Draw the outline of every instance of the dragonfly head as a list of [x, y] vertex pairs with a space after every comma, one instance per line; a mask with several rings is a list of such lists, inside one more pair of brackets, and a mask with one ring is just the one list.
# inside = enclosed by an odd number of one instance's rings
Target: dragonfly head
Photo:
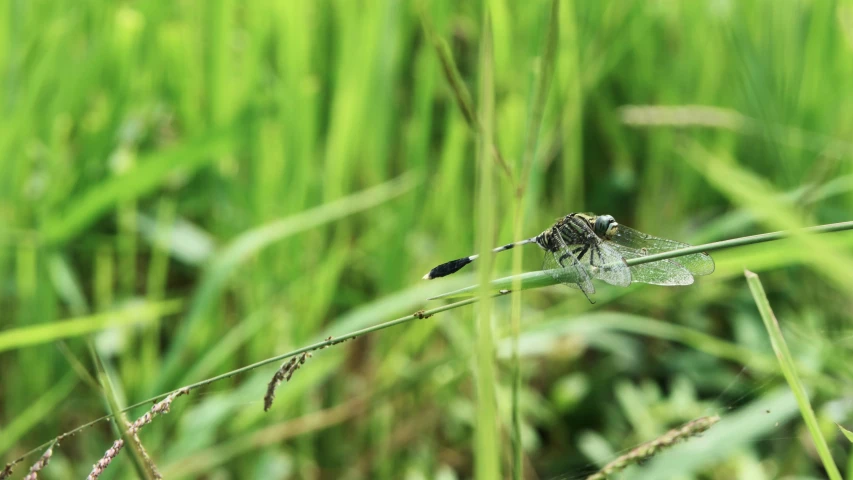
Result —
[[611, 239], [617, 232], [619, 226], [612, 215], [600, 215], [595, 218], [594, 231], [599, 237], [606, 239]]

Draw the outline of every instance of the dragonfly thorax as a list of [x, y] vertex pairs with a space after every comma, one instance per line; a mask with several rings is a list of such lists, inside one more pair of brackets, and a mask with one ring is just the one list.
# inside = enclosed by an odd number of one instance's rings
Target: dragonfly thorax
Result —
[[600, 242], [593, 230], [593, 217], [573, 213], [568, 215], [561, 219], [550, 228], [544, 231], [535, 238], [535, 242], [542, 248], [547, 251], [553, 252], [561, 249], [568, 245], [592, 245]]

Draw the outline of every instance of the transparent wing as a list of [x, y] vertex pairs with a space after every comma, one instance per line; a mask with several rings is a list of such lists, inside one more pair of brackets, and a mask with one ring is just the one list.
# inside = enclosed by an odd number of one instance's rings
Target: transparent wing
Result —
[[[631, 266], [632, 281], [636, 283], [643, 283], [666, 286], [685, 285], [691, 285], [694, 281], [694, 277], [684, 266], [675, 261], [667, 260]], [[636, 258], [644, 256], [643, 252], [624, 246], [616, 244], [611, 245], [626, 259]]]
[[586, 294], [594, 294], [595, 290], [589, 274], [568, 248], [564, 247], [553, 252], [546, 252], [543, 263], [543, 269], [549, 272], [555, 280], [573, 288], [579, 289]]
[[[619, 224], [617, 232], [612, 239], [616, 244], [631, 248], [644, 255], [660, 253], [690, 247], [689, 244], [652, 236]], [[715, 268], [713, 259], [706, 252], [682, 256], [668, 261], [682, 264], [692, 275], [706, 275], [712, 273]]]
[[589, 272], [592, 277], [606, 282], [612, 285], [625, 287], [631, 284], [632, 274], [623, 257], [611, 244], [598, 240], [590, 243], [567, 245], [568, 249], [575, 255], [582, 266]]

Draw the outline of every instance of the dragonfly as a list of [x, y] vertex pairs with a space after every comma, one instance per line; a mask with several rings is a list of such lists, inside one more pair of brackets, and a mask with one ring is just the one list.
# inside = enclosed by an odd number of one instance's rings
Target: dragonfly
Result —
[[[706, 253], [690, 254], [671, 259], [628, 266], [627, 260], [689, 247], [686, 243], [653, 236], [620, 224], [610, 215], [599, 215], [588, 213], [571, 213], [556, 221], [551, 227], [536, 236], [494, 248], [491, 252], [498, 253], [528, 244], [536, 244], [546, 252], [542, 269], [547, 271], [559, 282], [582, 291], [589, 301], [594, 303], [589, 295], [596, 293], [592, 280], [597, 279], [616, 286], [626, 287], [633, 282], [667, 286], [688, 285], [694, 283], [694, 276], [708, 275], [715, 270], [714, 260]], [[479, 257], [475, 254], [444, 263], [431, 269], [423, 278], [428, 280], [443, 277], [456, 272]]]

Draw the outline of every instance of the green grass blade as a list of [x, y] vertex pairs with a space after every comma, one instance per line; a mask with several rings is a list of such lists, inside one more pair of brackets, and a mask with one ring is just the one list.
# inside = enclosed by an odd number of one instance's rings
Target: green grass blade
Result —
[[495, 97], [492, 27], [487, 3], [483, 12], [483, 29], [480, 48], [480, 93], [479, 97], [481, 125], [477, 151], [479, 172], [477, 203], [478, 250], [484, 254], [480, 272], [480, 282], [479, 297], [481, 304], [477, 311], [476, 350], [477, 354], [476, 369], [476, 404], [477, 408], [474, 439], [475, 475], [476, 479], [487, 480], [501, 478], [496, 398], [496, 380], [492, 318], [492, 303], [487, 282], [493, 266], [493, 256], [488, 253], [496, 235], [496, 215], [494, 170], [490, 155], [493, 142]]
[[421, 24], [426, 36], [432, 44], [435, 50], [441, 65], [445, 77], [453, 93], [458, 107], [470, 129], [476, 132], [480, 130], [479, 124], [470, 92], [464, 82], [449, 47], [447, 43], [435, 30], [425, 12], [421, 10]]
[[[121, 406], [122, 402], [116, 389], [112, 379], [105, 366], [93, 343], [89, 341], [89, 348], [101, 388], [102, 395], [114, 420], [113, 425], [115, 430], [124, 441], [124, 450], [127, 451], [138, 477], [147, 480], [153, 480], [156, 476], [153, 471], [153, 467], [149, 466], [143, 459], [145, 455], [135, 441], [133, 434], [128, 427], [130, 423], [124, 414]], [[114, 469], [119, 469], [118, 465], [111, 464]], [[109, 448], [114, 448], [114, 443]]]
[[61, 339], [86, 335], [103, 329], [129, 325], [139, 323], [146, 323], [154, 321], [159, 318], [177, 313], [182, 309], [183, 300], [170, 300], [162, 302], [135, 305], [119, 310], [62, 321], [10, 329], [0, 331], [0, 352], [17, 349], [54, 341]]
[[357, 212], [377, 206], [411, 190], [418, 180], [412, 175], [405, 175], [397, 179], [292, 216], [271, 222], [246, 232], [236, 238], [219, 252], [206, 270], [203, 279], [194, 296], [186, 320], [182, 322], [172, 340], [171, 347], [163, 361], [163, 369], [156, 390], [160, 390], [172, 381], [182, 367], [182, 357], [190, 353], [189, 343], [193, 333], [211, 310], [234, 272], [245, 261], [276, 242], [293, 235], [342, 218]]
[[717, 189], [734, 203], [753, 212], [759, 220], [769, 228], [788, 229], [792, 234], [792, 241], [798, 243], [802, 249], [809, 251], [822, 251], [823, 255], [813, 255], [810, 259], [814, 268], [836, 284], [841, 289], [853, 293], [853, 278], [848, 274], [853, 268], [853, 259], [845, 252], [836, 249], [833, 245], [821, 238], [802, 234], [802, 226], [807, 223], [807, 217], [800, 208], [788, 207], [778, 201], [780, 194], [762, 178], [730, 162], [725, 161], [697, 146], [698, 153], [691, 162]]
[[231, 138], [221, 132], [207, 134], [178, 147], [162, 152], [157, 152], [139, 160], [131, 170], [120, 176], [113, 177], [91, 188], [78, 199], [72, 202], [62, 211], [47, 220], [41, 229], [43, 243], [49, 245], [64, 243], [91, 225], [116, 204], [143, 196], [161, 185], [172, 174], [178, 172], [189, 174], [214, 160], [216, 156], [230, 148]]
[[558, 0], [552, 0], [550, 8], [548, 25], [546, 31], [540, 71], [537, 75], [538, 79], [534, 94], [533, 104], [530, 113], [528, 129], [522, 164], [522, 175], [518, 188], [523, 192], [526, 188], [529, 175], [535, 161], [541, 128], [546, 105], [549, 95], [551, 82], [555, 68], [555, 62], [559, 32], [559, 4]]
[[852, 443], [853, 443], [853, 432], [847, 429], [840, 425], [837, 425], [840, 430], [847, 439]]
[[[539, 137], [554, 71], [560, 21], [559, 0], [552, 0], [546, 19], [546, 29], [541, 67], [538, 72], [538, 79], [534, 93], [534, 100], [530, 111], [526, 142], [521, 165], [522, 174], [516, 186], [516, 190], [513, 229], [513, 238], [521, 238], [524, 228], [526, 192], [530, 174], [536, 162]], [[520, 402], [520, 392], [522, 387], [521, 368], [517, 347], [521, 318], [521, 297], [517, 292], [512, 298], [511, 318], [512, 336], [513, 341], [511, 397], [512, 476], [513, 480], [521, 480], [523, 476], [522, 425]], [[516, 249], [513, 253], [513, 274], [521, 274], [522, 262], [522, 250]], [[520, 289], [520, 280], [516, 279], [511, 289], [516, 292]]]
[[822, 434], [804, 385], [799, 377], [795, 362], [788, 348], [776, 318], [772, 310], [758, 275], [749, 271], [744, 271], [751, 292], [771, 341], [772, 346], [784, 376], [792, 390], [803, 418], [814, 442], [817, 451], [831, 480], [842, 480], [841, 474], [834, 462], [828, 446]]
[[50, 389], [34, 400], [26, 410], [17, 415], [6, 425], [2, 429], [2, 435], [0, 435], [0, 454], [5, 454], [25, 433], [45, 419], [56, 412], [56, 407], [68, 397], [78, 382], [78, 378], [72, 373], [68, 373]]

